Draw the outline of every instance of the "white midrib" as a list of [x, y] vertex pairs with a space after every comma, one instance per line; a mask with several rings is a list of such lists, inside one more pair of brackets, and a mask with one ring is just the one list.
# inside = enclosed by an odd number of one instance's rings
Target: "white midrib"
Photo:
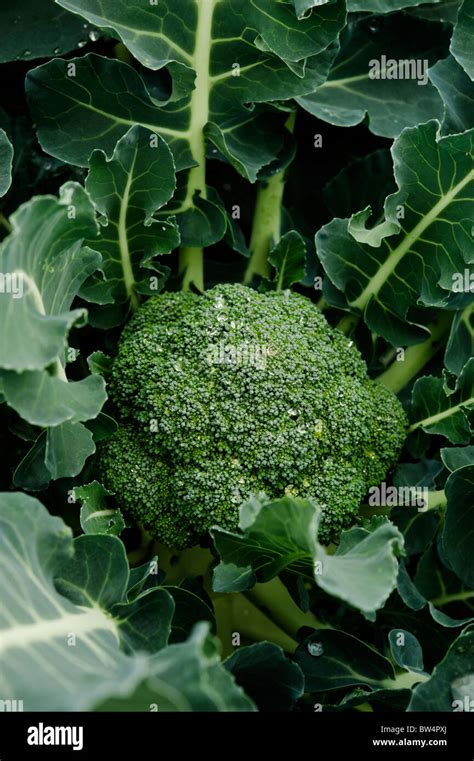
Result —
[[134, 308], [138, 307], [138, 300], [134, 289], [135, 281], [130, 255], [127, 226], [127, 214], [133, 177], [137, 155], [136, 150], [134, 158], [128, 174], [126, 183], [121, 201], [118, 226], [121, 263], [126, 291]]
[[68, 635], [73, 632], [78, 638], [82, 635], [88, 635], [95, 631], [100, 630], [112, 632], [118, 642], [118, 636], [116, 626], [113, 620], [108, 618], [100, 609], [92, 608], [84, 608], [83, 612], [76, 614], [69, 614], [50, 620], [43, 620], [29, 624], [14, 625], [11, 629], [0, 630], [0, 655], [10, 649], [21, 649], [38, 643], [47, 644], [52, 640], [63, 636], [65, 642]]
[[193, 67], [196, 73], [195, 87], [191, 99], [191, 118], [189, 130], [191, 151], [198, 166], [190, 171], [186, 201], [183, 206], [190, 209], [195, 191], [199, 189], [202, 197], [206, 198], [206, 155], [204, 129], [209, 120], [209, 101], [211, 84], [210, 69], [210, 63], [212, 36], [212, 24], [215, 7], [219, 0], [198, 0], [198, 18], [196, 32], [196, 42], [193, 57]]
[[416, 240], [421, 237], [423, 233], [438, 217], [468, 183], [474, 179], [474, 170], [471, 170], [462, 180], [440, 199], [403, 240], [392, 252], [373, 278], [369, 282], [363, 291], [355, 301], [349, 303], [354, 307], [363, 310], [372, 296], [376, 295]]
[[[28, 275], [24, 270], [16, 270], [14, 274], [20, 275], [24, 282], [28, 287], [28, 292], [31, 296], [40, 315], [46, 316], [46, 312], [41, 294], [34, 279]], [[67, 382], [67, 376], [58, 356], [54, 362], [54, 366], [56, 371], [56, 376], [62, 381]]]

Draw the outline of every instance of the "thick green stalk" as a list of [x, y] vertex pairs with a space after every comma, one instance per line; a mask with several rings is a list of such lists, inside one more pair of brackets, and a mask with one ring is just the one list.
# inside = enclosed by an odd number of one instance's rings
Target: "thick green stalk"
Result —
[[418, 683], [426, 682], [430, 679], [429, 675], [408, 671], [403, 671], [396, 675], [395, 680], [391, 679], [386, 679], [381, 682], [382, 686], [387, 689], [409, 689]]
[[356, 326], [359, 320], [359, 316], [353, 313], [347, 313], [338, 323], [335, 328], [346, 335], [350, 335]]
[[12, 232], [13, 228], [11, 224], [7, 218], [1, 213], [0, 214], [0, 225], [4, 227], [7, 232], [10, 233]]
[[[256, 275], [268, 279], [271, 269], [268, 260], [268, 256], [273, 246], [279, 242], [281, 236], [282, 214], [282, 208], [285, 185], [286, 168], [271, 177], [265, 184], [261, 184], [258, 188], [250, 241], [250, 259], [244, 277], [244, 284], [250, 284]], [[290, 114], [285, 125], [290, 132], [294, 131], [296, 116], [296, 111]]]
[[180, 250], [179, 265], [179, 270], [182, 277], [182, 291], [189, 290], [192, 284], [198, 290], [204, 292], [204, 254], [202, 248], [192, 247], [184, 247]]
[[[206, 151], [204, 129], [209, 120], [209, 100], [211, 83], [210, 78], [210, 59], [212, 35], [212, 23], [216, 0], [203, 0], [198, 5], [198, 21], [196, 33], [196, 43], [193, 55], [193, 67], [196, 73], [195, 88], [192, 94], [190, 107], [191, 111], [191, 119], [189, 129], [191, 153], [198, 166], [192, 168], [189, 174], [186, 198], [183, 205], [183, 210], [191, 209], [196, 191], [205, 199], [207, 194], [206, 185]], [[182, 289], [187, 290], [192, 284], [199, 290], [204, 291], [204, 258], [202, 248], [192, 247], [183, 247], [180, 252], [180, 272], [183, 276]]]
[[423, 343], [408, 347], [405, 351], [403, 361], [394, 361], [391, 366], [375, 379], [382, 383], [396, 394], [406, 386], [444, 345], [446, 336], [448, 335], [453, 318], [453, 313], [442, 312], [434, 323], [429, 326], [431, 333], [430, 337]]
[[272, 248], [279, 240], [281, 236], [281, 219], [285, 172], [281, 171], [274, 175], [265, 185], [261, 185], [258, 189], [250, 243], [250, 249], [251, 255], [244, 278], [244, 284], [250, 284], [256, 275], [267, 279], [270, 274], [270, 265], [268, 261], [268, 256]]
[[299, 629], [303, 627], [318, 628], [332, 628], [321, 623], [314, 614], [310, 612], [304, 613], [296, 604], [279, 578], [275, 578], [269, 582], [255, 585], [253, 589], [245, 593], [246, 597], [256, 604], [269, 618], [294, 639]]
[[428, 492], [428, 499], [426, 509], [429, 510], [444, 509], [447, 505], [447, 499], [444, 490], [434, 490]]

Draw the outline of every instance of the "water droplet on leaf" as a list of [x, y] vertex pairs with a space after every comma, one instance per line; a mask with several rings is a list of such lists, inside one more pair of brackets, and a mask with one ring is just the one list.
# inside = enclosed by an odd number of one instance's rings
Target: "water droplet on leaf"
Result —
[[322, 644], [318, 642], [310, 642], [307, 646], [308, 651], [311, 655], [316, 657], [320, 656], [324, 654], [324, 649]]
[[87, 41], [85, 40], [80, 40], [78, 43], [78, 47], [81, 48], [85, 47], [87, 43]]
[[91, 41], [96, 42], [100, 37], [100, 33], [96, 30], [91, 30], [89, 33], [89, 37]]

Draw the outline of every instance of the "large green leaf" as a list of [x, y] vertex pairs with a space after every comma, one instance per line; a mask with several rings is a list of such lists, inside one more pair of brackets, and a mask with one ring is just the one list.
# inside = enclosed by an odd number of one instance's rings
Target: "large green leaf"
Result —
[[13, 148], [4, 130], [0, 128], [0, 197], [6, 194], [11, 184], [12, 174], [13, 152]]
[[[453, 628], [464, 626], [469, 622], [474, 620], [474, 590], [468, 586], [446, 565], [452, 552], [453, 547], [449, 546], [449, 554], [443, 543], [438, 542], [438, 549], [433, 543], [425, 550], [418, 563], [414, 580], [416, 588], [423, 599], [414, 609], [419, 610], [429, 601], [429, 610], [434, 620], [443, 627]], [[439, 556], [439, 550], [443, 551], [443, 563]], [[455, 506], [451, 517], [455, 517], [456, 510]], [[463, 552], [467, 549], [464, 542]], [[453, 522], [450, 518], [451, 526]]]
[[29, 60], [37, 58], [48, 58], [68, 52], [84, 45], [91, 40], [98, 39], [98, 34], [92, 26], [56, 5], [54, 0], [2, 0], [0, 8], [0, 63], [17, 60]]
[[299, 666], [287, 658], [281, 648], [271, 642], [260, 642], [248, 647], [242, 647], [235, 651], [224, 663], [225, 667], [233, 674], [237, 682], [255, 701], [260, 711], [289, 711], [304, 692], [304, 676]]
[[[51, 154], [70, 162], [85, 165], [92, 149], [99, 148], [110, 154], [116, 141], [134, 122], [158, 133], [168, 141], [174, 153], [177, 169], [193, 167], [174, 211], [178, 213], [194, 212], [192, 228], [184, 245], [202, 246], [202, 226], [214, 225], [215, 208], [206, 207], [206, 139], [213, 147], [207, 154], [227, 160], [246, 178], [255, 181], [259, 172], [274, 161], [285, 146], [283, 127], [284, 113], [253, 106], [288, 99], [310, 92], [324, 80], [335, 52], [332, 45], [345, 22], [345, 8], [340, 2], [319, 7], [300, 20], [291, 5], [264, 0], [166, 0], [144, 7], [140, 0], [119, 4], [110, 0], [61, 0], [61, 5], [80, 14], [90, 22], [114, 30], [137, 59], [147, 68], [157, 71], [167, 66], [174, 83], [171, 98], [152, 98], [139, 74], [125, 64], [92, 56], [71, 61], [53, 61], [28, 74], [27, 91], [42, 146]], [[225, 224], [213, 232], [212, 243], [225, 233]]]
[[123, 687], [119, 696], [96, 701], [95, 710], [104, 711], [201, 712], [252, 712], [256, 710], [253, 702], [235, 683], [234, 679], [224, 667], [220, 660], [217, 640], [209, 636], [209, 627], [205, 622], [196, 626], [190, 638], [184, 643], [174, 644], [162, 650], [149, 660], [147, 677], [136, 688], [131, 682]]
[[[447, 48], [447, 38], [439, 25], [430, 25], [424, 21], [397, 15], [374, 21], [378, 28], [373, 32], [373, 20], [364, 18], [348, 25], [341, 37], [341, 47], [326, 81], [310, 94], [296, 99], [303, 108], [319, 118], [338, 126], [350, 126], [360, 123], [368, 113], [369, 127], [374, 134], [395, 138], [406, 127], [416, 125], [429, 119], [442, 117], [442, 103], [438, 93], [428, 79], [427, 62], [434, 63]], [[374, 67], [378, 61], [380, 66], [380, 72]], [[394, 76], [390, 66], [396, 69]]]
[[34, 425], [45, 427], [56, 426], [67, 421], [79, 423], [97, 417], [107, 397], [105, 391], [105, 381], [99, 374], [91, 375], [81, 381], [68, 383], [43, 371], [26, 371], [21, 374], [11, 371], [0, 371], [0, 383], [6, 402], [21, 415], [23, 419]]
[[39, 502], [25, 495], [9, 493], [0, 496], [0, 562], [2, 574], [0, 617], [0, 649], [2, 664], [0, 675], [0, 693], [5, 697], [24, 700], [24, 710], [87, 710], [98, 700], [130, 688], [146, 676], [149, 666], [144, 656], [127, 657], [122, 650], [131, 646], [130, 622], [140, 622], [138, 649], [155, 649], [165, 643], [174, 605], [165, 590], [150, 591], [134, 602], [133, 619], [125, 595], [129, 569], [123, 545], [117, 538], [108, 536], [82, 537], [73, 543], [71, 532], [59, 518], [52, 517]]
[[85, 309], [70, 310], [72, 303], [84, 282], [101, 264], [101, 254], [83, 246], [84, 237], [91, 239], [98, 233], [95, 211], [85, 190], [74, 182], [61, 187], [59, 199], [51, 196], [35, 197], [11, 216], [13, 231], [0, 245], [0, 266], [6, 286], [0, 290], [0, 318], [4, 339], [0, 345], [0, 386], [6, 403], [29, 423], [48, 429], [46, 436], [41, 435], [16, 475], [16, 483], [40, 488], [51, 479], [77, 475], [87, 459], [95, 450], [93, 436], [82, 423], [97, 418], [106, 399], [104, 378], [97, 374], [69, 383], [64, 368], [68, 334], [71, 328], [84, 322], [86, 315]]
[[463, 132], [471, 128], [474, 123], [474, 83], [451, 54], [446, 59], [438, 61], [429, 71], [430, 79], [439, 92], [445, 106], [445, 113], [442, 126], [443, 134]]
[[[416, 343], [426, 337], [426, 329], [409, 321], [411, 309], [420, 303], [430, 306], [447, 306], [452, 298], [458, 298], [456, 280], [474, 260], [474, 245], [471, 234], [472, 216], [474, 205], [474, 129], [459, 135], [439, 137], [439, 123], [433, 121], [404, 131], [393, 145], [394, 172], [399, 191], [385, 199], [385, 221], [374, 230], [367, 230], [365, 225], [371, 211], [367, 209], [349, 219], [336, 219], [322, 228], [316, 237], [318, 254], [329, 278], [339, 290], [345, 291], [348, 303], [354, 310], [363, 312], [365, 321], [372, 330], [396, 345]], [[471, 295], [467, 292], [462, 296], [469, 300]]]
[[360, 640], [342, 631], [332, 630], [321, 630], [307, 637], [299, 646], [295, 654], [295, 659], [305, 675], [305, 683], [306, 691], [320, 692], [334, 690], [355, 685], [365, 685], [374, 690], [394, 678], [394, 670], [390, 661]]
[[102, 269], [104, 280], [97, 275], [82, 288], [81, 295], [98, 300], [103, 299], [120, 303], [130, 301], [135, 308], [138, 304], [137, 292], [152, 294], [153, 290], [150, 285], [152, 276], [158, 283], [164, 274], [152, 260], [157, 254], [166, 254], [179, 245], [179, 234], [173, 222], [155, 220], [152, 215], [172, 198], [176, 185], [173, 159], [167, 144], [155, 134], [139, 126], [134, 126], [119, 141], [110, 161], [102, 150], [93, 151], [90, 160], [90, 169], [85, 185], [95, 207], [102, 216], [101, 236], [90, 243], [102, 254]]
[[470, 359], [463, 369], [457, 382], [457, 389], [453, 393], [446, 385], [445, 380], [441, 377], [426, 376], [417, 380], [413, 388], [410, 415], [411, 426], [409, 432], [421, 429], [427, 433], [445, 436], [452, 444], [469, 444], [471, 440], [471, 431], [468, 411], [474, 409], [474, 359]]
[[451, 646], [443, 660], [436, 666], [430, 679], [423, 684], [418, 685], [413, 692], [408, 711], [446, 712], [472, 710], [470, 701], [473, 695], [472, 675], [474, 671], [474, 631], [473, 627], [468, 627], [459, 636]]
[[16, 276], [19, 288], [0, 293], [0, 321], [4, 338], [0, 345], [0, 367], [18, 372], [25, 370], [42, 370], [63, 355], [69, 330], [76, 323], [84, 319], [84, 310], [70, 310], [71, 303], [85, 279], [98, 268], [102, 259], [97, 252], [81, 247], [82, 239], [96, 236], [98, 228], [93, 207], [83, 188], [74, 183], [68, 183], [61, 189], [59, 199], [51, 196], [37, 197], [21, 207], [10, 219], [14, 230], [0, 245], [0, 265], [2, 272]]
[[457, 312], [454, 316], [446, 349], [444, 361], [446, 367], [448, 371], [459, 377], [464, 367], [468, 362], [470, 358], [474, 356], [474, 304], [470, 304], [461, 312]]
[[220, 662], [216, 641], [208, 635], [208, 625], [200, 624], [186, 643], [165, 647], [170, 632], [174, 603], [167, 590], [158, 586], [127, 598], [130, 573], [123, 543], [112, 535], [86, 535], [73, 541], [71, 531], [59, 518], [51, 516], [39, 502], [24, 494], [0, 494], [0, 566], [4, 582], [0, 590], [0, 652], [2, 659], [0, 674], [0, 694], [6, 700], [22, 700], [26, 711], [66, 711], [89, 710], [108, 701], [114, 709], [179, 711], [196, 710], [229, 710], [252, 711], [255, 707]]
[[472, 550], [472, 541], [474, 533], [474, 463], [455, 470], [448, 478], [445, 489], [448, 504], [443, 534], [443, 550], [452, 569], [456, 574], [470, 589], [474, 589], [474, 560]]
[[88, 53], [85, 57], [68, 60], [59, 59], [51, 61], [29, 72], [26, 81], [26, 90], [32, 112], [38, 127], [38, 137], [43, 148], [50, 154], [70, 163], [87, 166], [89, 158], [94, 149], [103, 150], [111, 157], [119, 139], [125, 135], [134, 124], [138, 124], [151, 131], [160, 132], [171, 144], [178, 169], [189, 167], [193, 162], [186, 140], [172, 124], [179, 126], [179, 118], [158, 108], [150, 95], [140, 74], [123, 62]]
[[459, 11], [451, 42], [451, 51], [453, 55], [469, 76], [474, 80], [474, 52], [472, 43], [474, 31], [474, 0], [464, 0]]
[[332, 179], [323, 187], [323, 199], [332, 216], [339, 217], [349, 216], [363, 208], [370, 205], [377, 218], [383, 211], [383, 203], [386, 196], [396, 190], [396, 186], [393, 176], [393, 164], [389, 150], [381, 149], [367, 155], [348, 164]]
[[215, 527], [211, 532], [222, 563], [214, 571], [213, 589], [218, 592], [236, 592], [251, 588], [257, 582], [268, 582], [286, 568], [313, 580], [328, 593], [369, 614], [380, 608], [396, 586], [398, 567], [397, 556], [403, 552], [403, 538], [397, 528], [387, 521], [367, 529], [355, 528], [342, 533], [341, 541], [335, 554], [330, 554], [316, 541], [321, 511], [311, 500], [284, 498], [270, 502], [254, 499], [242, 505], [240, 515], [240, 534]]

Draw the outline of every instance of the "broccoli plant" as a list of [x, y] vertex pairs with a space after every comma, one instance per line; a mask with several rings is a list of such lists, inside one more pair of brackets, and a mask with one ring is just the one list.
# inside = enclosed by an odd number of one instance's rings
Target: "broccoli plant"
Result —
[[0, 115], [0, 522], [0, 705], [52, 711], [127, 711], [355, 712], [471, 711], [474, 662], [474, 447], [472, 441], [474, 398], [474, 111], [473, 0], [191, 0], [7, 0], [0, 10], [0, 67], [11, 88], [3, 90]]

